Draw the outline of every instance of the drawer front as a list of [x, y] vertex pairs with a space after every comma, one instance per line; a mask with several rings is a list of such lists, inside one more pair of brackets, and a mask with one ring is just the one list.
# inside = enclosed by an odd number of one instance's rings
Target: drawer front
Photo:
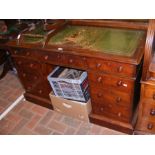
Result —
[[128, 107], [132, 107], [132, 103], [131, 105], [133, 99], [133, 95], [131, 94], [121, 92], [114, 90], [101, 89], [96, 87], [94, 86], [96, 85], [90, 85], [90, 87], [91, 99], [98, 102], [98, 103], [102, 103], [107, 102], [111, 104], [112, 105], [118, 106], [119, 108], [119, 106]]
[[24, 87], [25, 87], [26, 91], [27, 92], [34, 95], [49, 99], [49, 94], [51, 90], [49, 86], [41, 79], [40, 80], [33, 82], [27, 81], [23, 83]]
[[18, 70], [19, 69], [21, 71], [30, 72], [28, 73], [33, 73], [35, 70], [37, 72], [38, 71], [42, 68], [41, 67], [40, 63], [39, 63], [36, 61], [23, 58], [17, 57], [14, 58], [15, 64]]
[[155, 101], [155, 86], [152, 86], [144, 84], [144, 97], [149, 98]]
[[75, 68], [73, 67], [81, 69], [86, 69], [87, 68], [86, 63], [86, 58], [81, 56], [82, 57], [79, 56], [66, 54], [62, 54], [62, 61], [63, 65], [64, 65], [68, 67]]
[[123, 75], [121, 76], [135, 77], [136, 75], [136, 66], [134, 65], [127, 64], [116, 62], [105, 60], [90, 58], [91, 59], [87, 59], [88, 68], [91, 69], [97, 70], [105, 72], [112, 74], [115, 73], [113, 74]]
[[126, 122], [130, 122], [132, 115], [131, 109], [127, 108], [128, 107], [123, 107], [117, 106], [105, 101], [103, 102], [95, 101], [91, 100], [92, 104], [92, 109], [93, 113], [99, 115], [108, 117], [113, 119], [122, 121]]
[[36, 58], [37, 54], [36, 56], [36, 51], [28, 49], [14, 49], [10, 51], [13, 57], [14, 56], [20, 56], [25, 57]]
[[38, 56], [40, 61], [47, 63], [59, 65], [60, 61], [61, 63], [62, 61], [61, 53], [58, 53], [50, 51], [42, 52], [44, 51], [39, 51]]
[[89, 80], [90, 83], [94, 83], [96, 86], [97, 87], [101, 89], [103, 88], [104, 89], [112, 89], [120, 91], [131, 94], [132, 93], [134, 92], [134, 85], [135, 81], [133, 80], [122, 78], [114, 76], [104, 74], [100, 74], [93, 72], [88, 72], [88, 76]]
[[155, 133], [155, 122], [153, 121], [143, 120], [139, 123], [137, 128], [141, 130], [142, 131], [144, 131], [150, 133]]
[[43, 83], [41, 82], [39, 83], [33, 87], [33, 89], [26, 91], [37, 96], [39, 96], [49, 99], [49, 94], [51, 90], [52, 89], [49, 89], [48, 85], [45, 84], [45, 82]]
[[143, 106], [142, 110], [142, 114], [143, 118], [145, 118], [152, 121], [155, 121], [155, 101], [154, 104], [152, 100], [145, 100], [142, 104], [142, 108]]
[[51, 90], [51, 88], [46, 78], [45, 80], [39, 72], [29, 73], [22, 71], [20, 71], [19, 73], [18, 71], [18, 75], [24, 88], [25, 88], [26, 92], [30, 93], [34, 95], [43, 97], [49, 99], [49, 94]]
[[28, 83], [35, 83], [39, 82], [42, 77], [38, 72], [36, 72], [32, 74], [22, 71], [23, 72], [18, 72], [18, 74], [20, 78], [25, 84]]

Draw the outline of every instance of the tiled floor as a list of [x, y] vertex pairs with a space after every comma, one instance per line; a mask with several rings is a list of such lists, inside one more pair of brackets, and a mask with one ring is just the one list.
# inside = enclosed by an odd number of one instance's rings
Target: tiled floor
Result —
[[[5, 116], [0, 122], [0, 134], [3, 135], [9, 134], [28, 135], [37, 135], [35, 134], [43, 135], [47, 134], [47, 135], [51, 134], [52, 135], [91, 135], [119, 135], [124, 133], [118, 132], [113, 130], [89, 123], [83, 122], [74, 118], [69, 117], [58, 113], [43, 107], [39, 106], [27, 101], [21, 101], [18, 105]], [[0, 80], [0, 114], [3, 111], [24, 92], [24, 91], [21, 86], [18, 79], [14, 74], [10, 72], [7, 75], [4, 79]]]
[[13, 72], [9, 72], [9, 74], [8, 74], [1, 80], [0, 81], [0, 114], [14, 102], [24, 91], [18, 79]]

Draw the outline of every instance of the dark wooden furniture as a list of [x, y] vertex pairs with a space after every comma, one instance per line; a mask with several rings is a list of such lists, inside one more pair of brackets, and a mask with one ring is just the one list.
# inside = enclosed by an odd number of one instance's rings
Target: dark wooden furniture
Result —
[[10, 55], [7, 51], [3, 50], [1, 50], [0, 53], [0, 65], [2, 68], [1, 72], [0, 73], [0, 81], [4, 76], [5, 78], [5, 76], [8, 72], [9, 70], [13, 70], [13, 63]]
[[0, 56], [0, 64], [2, 68], [1, 72], [0, 73], [0, 79], [1, 79], [6, 75], [9, 70], [13, 70], [14, 66], [14, 65], [9, 52], [6, 50], [5, 49], [5, 43], [6, 45], [8, 41], [13, 39], [17, 38], [18, 34], [22, 31], [28, 27], [29, 26], [25, 23], [20, 23], [20, 24], [16, 21], [18, 20], [13, 20], [13, 19], [11, 20], [7, 19], [5, 20], [1, 20], [5, 23], [6, 29], [6, 31], [4, 32], [0, 32], [0, 43], [2, 46], [1, 45]]
[[155, 20], [150, 20], [148, 29], [145, 47], [144, 60], [143, 68], [143, 72], [141, 84], [142, 84], [141, 89], [141, 96], [139, 106], [138, 115], [138, 119], [135, 132], [137, 134], [155, 134], [155, 57], [154, 53], [155, 47], [154, 45], [155, 41]]
[[[47, 80], [47, 76], [57, 65], [86, 70], [88, 73], [89, 84], [91, 97], [92, 111], [89, 117], [91, 122], [111, 128], [120, 131], [127, 133], [132, 134], [135, 124], [136, 109], [139, 99], [140, 85], [139, 81], [141, 76], [141, 71], [143, 54], [143, 50], [145, 42], [145, 32], [147, 28], [147, 22], [121, 21], [88, 20], [70, 20], [61, 22], [52, 30], [46, 34], [46, 40], [34, 42], [26, 42], [22, 36], [21, 40], [9, 42], [6, 48], [9, 50], [15, 63], [18, 72], [19, 78], [25, 89], [25, 97], [26, 99], [35, 103], [52, 109], [53, 108], [49, 98], [49, 93], [51, 92], [51, 88]], [[116, 41], [121, 38], [117, 38], [117, 33], [123, 33], [123, 38], [125, 33], [129, 34], [128, 39], [137, 32], [143, 34], [138, 37], [136, 46], [133, 49], [132, 54], [127, 55], [119, 54], [115, 54], [115, 50], [110, 53], [100, 50], [94, 50], [95, 44], [93, 47], [88, 44], [84, 44], [85, 40], [81, 42], [81, 47], [74, 39], [79, 36], [81, 37], [81, 33], [87, 32], [87, 30], [81, 26], [88, 26], [88, 33], [90, 28], [95, 29], [102, 32], [104, 28], [105, 28], [107, 33]], [[61, 42], [57, 44], [57, 37], [61, 36], [61, 30], [68, 33], [67, 26], [73, 30], [72, 27], [77, 26], [77, 31], [81, 27], [85, 29], [73, 35], [67, 39], [67, 45], [66, 43], [66, 39], [61, 38]], [[109, 47], [103, 46], [108, 49], [114, 43], [112, 41]], [[114, 31], [115, 36], [110, 32]], [[122, 46], [115, 46], [122, 49]], [[111, 29], [104, 27], [113, 27]], [[127, 41], [125, 45], [129, 46]], [[55, 38], [55, 42], [51, 39]]]

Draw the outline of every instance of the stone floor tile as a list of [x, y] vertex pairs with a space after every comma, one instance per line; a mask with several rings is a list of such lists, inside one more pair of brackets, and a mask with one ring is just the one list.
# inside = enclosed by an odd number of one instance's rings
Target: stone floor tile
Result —
[[52, 130], [43, 126], [39, 124], [40, 125], [38, 125], [34, 128], [34, 132], [35, 132], [41, 135], [49, 135], [52, 131]]
[[50, 120], [52, 120], [53, 117], [55, 113], [51, 110], [49, 110], [45, 116], [41, 118], [40, 122], [39, 123], [43, 125], [47, 125]]
[[60, 122], [58, 122], [54, 120], [53, 120], [49, 123], [48, 127], [57, 131], [60, 132], [64, 133], [67, 127], [67, 126]]
[[82, 121], [76, 119], [68, 116], [64, 116], [63, 120], [62, 121], [63, 123], [69, 126], [74, 128], [78, 128], [80, 125]]
[[22, 109], [19, 113], [19, 115], [27, 119], [31, 119], [33, 117], [34, 113], [31, 113], [33, 112], [26, 110], [28, 109]]

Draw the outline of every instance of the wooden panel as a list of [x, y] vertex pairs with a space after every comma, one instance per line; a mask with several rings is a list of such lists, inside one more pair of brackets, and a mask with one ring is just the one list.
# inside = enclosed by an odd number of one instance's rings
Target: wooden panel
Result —
[[50, 99], [46, 99], [41, 97], [42, 96], [36, 96], [32, 94], [30, 94], [26, 92], [24, 95], [27, 100], [34, 103], [47, 108], [52, 109], [53, 109], [53, 107], [51, 103]]
[[86, 19], [85, 20], [75, 19], [77, 20], [73, 19], [75, 20], [70, 20], [69, 23], [73, 25], [83, 25], [98, 26], [116, 27], [124, 28], [135, 29], [140, 29], [144, 30], [148, 28], [148, 21], [140, 21], [138, 22], [137, 20], [137, 22], [130, 20], [131, 21], [124, 20], [120, 21], [122, 20], [93, 20], [95, 21]]
[[148, 29], [146, 39], [144, 54], [144, 59], [143, 68], [142, 79], [143, 81], [148, 80], [149, 76], [150, 76], [149, 73], [149, 65], [150, 65], [153, 53], [153, 49], [152, 46], [153, 48], [153, 43], [155, 32], [155, 20], [153, 19], [149, 21]]
[[134, 123], [128, 123], [117, 120], [110, 118], [104, 116], [98, 115], [92, 113], [89, 115], [90, 121], [90, 122], [103, 126], [116, 130], [122, 132], [129, 134], [132, 134], [134, 129]]

